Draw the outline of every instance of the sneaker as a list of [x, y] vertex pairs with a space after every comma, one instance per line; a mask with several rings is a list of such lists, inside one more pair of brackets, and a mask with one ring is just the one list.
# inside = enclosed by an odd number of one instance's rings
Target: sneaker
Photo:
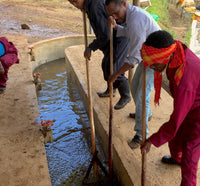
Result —
[[[135, 113], [131, 113], [130, 112], [129, 117], [135, 119], [136, 115], [135, 117]], [[152, 115], [148, 117], [148, 121], [150, 121], [152, 119]]]
[[138, 135], [135, 135], [133, 139], [129, 142], [128, 143], [128, 144], [131, 149], [135, 149], [135, 148], [139, 147], [142, 142], [141, 136], [140, 138]]
[[5, 92], [6, 88], [7, 87], [0, 86], [0, 94], [3, 94]]

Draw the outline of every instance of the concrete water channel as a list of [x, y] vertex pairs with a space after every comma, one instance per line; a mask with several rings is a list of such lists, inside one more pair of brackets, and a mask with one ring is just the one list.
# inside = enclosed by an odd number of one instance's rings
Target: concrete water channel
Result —
[[[55, 172], [49, 173], [46, 154], [48, 153], [44, 148], [43, 140], [40, 130], [40, 122], [36, 120], [38, 116], [42, 118], [47, 117], [52, 117], [44, 119], [55, 119], [55, 135], [54, 139], [58, 139], [58, 130], [61, 134], [64, 142], [63, 145], [69, 145], [64, 131], [69, 126], [59, 123], [62, 129], [56, 129], [58, 122], [63, 118], [56, 116], [55, 118], [53, 113], [49, 116], [48, 112], [51, 112], [48, 107], [42, 106], [38, 106], [34, 85], [32, 81], [32, 73], [40, 66], [46, 63], [47, 67], [53, 61], [66, 58], [66, 64], [69, 71], [68, 75], [73, 85], [77, 85], [78, 92], [80, 93], [81, 98], [76, 104], [76, 94], [71, 94], [72, 97], [66, 100], [65, 93], [58, 89], [61, 94], [60, 99], [63, 95], [63, 100], [59, 99], [57, 102], [65, 108], [74, 106], [78, 103], [78, 111], [81, 99], [87, 111], [88, 106], [87, 89], [87, 84], [84, 59], [82, 55], [84, 50], [83, 43], [83, 36], [65, 36], [38, 42], [29, 47], [30, 59], [28, 55], [28, 45], [25, 36], [20, 34], [14, 35], [6, 35], [10, 40], [14, 42], [19, 50], [20, 64], [10, 69], [6, 93], [0, 97], [1, 101], [1, 107], [5, 112], [0, 112], [0, 140], [1, 151], [0, 178], [0, 184], [11, 186], [15, 185], [44, 186], [51, 186], [50, 175], [54, 173], [57, 177], [58, 181], [63, 180], [64, 177], [61, 172], [66, 170], [54, 170], [60, 172], [56, 175]], [[114, 111], [113, 140], [113, 165], [114, 171], [122, 185], [128, 186], [136, 185], [141, 186], [141, 156], [140, 149], [132, 150], [127, 146], [127, 141], [131, 139], [133, 134], [134, 121], [127, 117], [129, 112], [134, 110], [134, 105], [132, 101], [123, 109], [119, 111]], [[96, 92], [105, 88], [103, 81], [100, 65], [102, 54], [98, 52], [94, 53], [90, 64], [91, 68], [92, 84], [92, 94], [94, 105], [94, 115], [96, 132], [99, 136], [99, 140], [106, 156], [108, 144], [108, 105], [109, 99], [101, 99], [97, 96]], [[167, 144], [159, 148], [152, 147], [151, 151], [148, 155], [147, 180], [148, 186], [159, 185], [165, 186], [169, 185], [174, 186], [179, 185], [181, 177], [180, 171], [180, 167], [164, 165], [160, 162], [162, 156], [169, 153]], [[153, 99], [149, 100], [152, 107], [153, 117], [150, 123], [150, 134], [156, 131], [162, 123], [169, 119], [172, 108], [172, 98], [163, 90], [160, 95], [168, 101], [161, 100], [161, 106], [158, 108], [153, 107]], [[83, 139], [86, 151], [90, 152], [90, 145], [86, 144], [85, 141], [90, 141], [82, 134], [80, 129], [86, 129], [85, 136], [91, 136], [85, 118], [85, 111], [80, 113], [83, 114], [84, 126], [78, 122], [82, 120], [75, 111], [70, 112], [72, 118], [70, 122], [77, 121], [77, 132], [68, 134], [70, 135], [78, 134]], [[64, 155], [68, 153], [64, 150], [63, 156], [53, 156], [49, 150], [49, 158], [58, 158], [68, 165], [69, 161]], [[199, 51], [199, 42], [191, 40], [191, 48], [195, 53]], [[56, 142], [51, 144], [47, 144], [46, 149], [52, 147], [57, 150], [64, 147]], [[57, 86], [56, 81], [46, 81], [47, 87], [53, 87], [50, 83]], [[62, 69], [60, 74], [55, 77], [58, 79], [64, 77], [66, 72]], [[39, 112], [38, 108], [47, 111], [44, 115], [39, 116]], [[195, 31], [192, 38], [196, 40], [200, 37]], [[197, 186], [200, 184], [200, 174], [198, 170]], [[90, 159], [91, 155], [86, 155], [84, 161]], [[118, 94], [114, 99], [114, 104], [119, 98]], [[199, 28], [198, 22], [194, 28]], [[46, 99], [38, 101], [45, 103]], [[54, 104], [50, 97], [47, 98]], [[90, 40], [94, 36], [89, 36]], [[63, 114], [63, 109], [59, 111]], [[53, 183], [57, 183], [54, 179]], [[76, 140], [71, 143], [76, 143]]]
[[[77, 186], [82, 184], [91, 160], [92, 160], [91, 150], [91, 135], [89, 119], [80, 96], [77, 85], [72, 82], [68, 74], [69, 72], [66, 67], [65, 59], [59, 59], [39, 66], [35, 71], [41, 73], [42, 90], [37, 91], [37, 96], [40, 115], [40, 119], [43, 120], [49, 119], [54, 121], [54, 125], [51, 127], [53, 131], [53, 143], [46, 143], [45, 146], [47, 157], [49, 172], [51, 179], [52, 186], [56, 186], [60, 185], [67, 186]], [[88, 180], [91, 184], [89, 185], [106, 185], [107, 180], [100, 168], [99, 180], [95, 184], [94, 179], [90, 179], [94, 176], [92, 171]], [[97, 141], [98, 154], [103, 164], [106, 161], [101, 147], [98, 143], [98, 138]], [[119, 185], [116, 181], [115, 185]], [[105, 164], [103, 165], [107, 168]]]
[[[84, 58], [80, 57], [83, 53], [83, 46], [76, 46], [83, 43], [83, 39], [79, 36], [74, 36], [72, 37], [62, 37], [55, 39], [49, 40], [45, 42], [39, 42], [34, 45], [32, 51], [32, 56], [36, 63], [32, 62], [32, 66], [34, 70], [37, 66], [50, 61], [64, 57], [66, 58], [66, 63], [69, 75], [70, 80], [73, 85], [77, 84], [77, 91], [79, 92], [84, 105], [87, 111], [88, 108], [86, 74], [85, 69]], [[141, 173], [140, 166], [141, 162], [137, 160], [140, 160], [139, 150], [134, 150], [136, 151], [130, 153], [130, 149], [125, 144], [127, 141], [127, 137], [130, 138], [130, 131], [122, 129], [124, 127], [117, 124], [114, 128], [115, 134], [113, 138], [114, 139], [113, 146], [114, 153], [113, 157], [114, 169], [115, 172], [122, 185], [140, 185], [140, 171]], [[97, 80], [96, 77], [101, 77], [100, 68], [100, 64], [101, 54], [97, 54], [93, 62], [91, 62], [92, 83], [93, 91], [92, 89], [93, 102], [95, 99], [94, 108], [94, 115], [95, 125], [97, 133], [100, 137], [100, 140], [105, 153], [107, 152], [108, 136], [108, 117], [107, 113], [108, 107], [108, 100], [104, 101], [98, 99], [96, 92], [100, 89], [106, 88], [102, 85], [102, 80]], [[180, 174], [177, 175], [177, 168], [170, 170], [171, 179], [164, 179], [161, 175], [165, 174], [168, 168], [166, 166], [164, 171], [158, 167], [160, 163], [151, 162], [151, 175], [149, 175], [147, 179], [148, 185], [177, 185], [180, 181]], [[193, 20], [192, 31], [193, 31], [192, 36], [190, 48], [197, 54], [199, 53], [195, 50], [199, 50], [198, 44], [197, 41], [199, 34], [197, 34], [199, 26], [200, 24]], [[134, 107], [133, 105], [128, 106], [119, 113], [118, 111], [118, 115], [113, 123], [126, 123], [127, 127], [131, 121], [126, 119], [121, 119], [127, 111]], [[159, 118], [159, 121], [154, 121], [154, 126], [166, 119], [168, 114], [164, 114], [164, 117], [162, 119], [155, 114], [155, 118]], [[167, 149], [165, 145], [164, 147], [159, 150], [157, 154], [152, 154], [153, 157], [157, 156], [162, 153], [167, 153]], [[171, 100], [169, 101], [165, 106], [165, 108], [170, 108]], [[99, 65], [94, 65], [94, 61], [99, 63]], [[164, 113], [167, 111], [165, 109], [160, 113]], [[66, 49], [64, 55], [62, 49]], [[165, 97], [170, 97], [167, 93]], [[160, 174], [156, 173], [160, 169]], [[91, 35], [88, 39], [92, 39]], [[173, 178], [175, 174], [177, 177]], [[47, 152], [47, 158], [48, 156], [48, 150]], [[123, 135], [126, 136], [124, 139]], [[157, 165], [152, 165], [154, 163]]]

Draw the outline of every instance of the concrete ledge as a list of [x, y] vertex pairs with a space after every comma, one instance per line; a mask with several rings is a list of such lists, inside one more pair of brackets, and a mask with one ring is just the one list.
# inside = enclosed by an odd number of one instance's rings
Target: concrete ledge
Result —
[[[140, 186], [141, 184], [141, 154], [140, 149], [131, 150], [127, 144], [127, 141], [131, 139], [134, 134], [133, 129], [135, 120], [128, 118], [129, 112], [134, 112], [135, 107], [132, 101], [124, 109], [118, 110], [114, 110], [113, 131], [113, 160], [114, 172], [118, 177], [122, 185], [127, 186], [133, 186], [131, 185]], [[94, 116], [96, 133], [100, 138], [106, 155], [108, 152], [108, 137], [109, 115], [109, 98], [99, 98], [96, 93], [97, 91], [101, 91], [106, 88], [106, 84], [103, 78], [101, 67], [101, 60], [103, 56], [101, 52], [96, 52], [92, 54], [92, 59], [90, 62], [90, 69], [92, 85], [92, 97], [94, 109]], [[170, 153], [166, 144], [157, 149], [153, 145], [151, 151], [148, 155], [147, 168], [147, 186], [159, 185], [162, 186], [168, 185], [175, 186], [180, 184], [180, 167], [176, 166], [171, 167], [167, 165], [163, 165], [160, 160], [162, 156]], [[86, 109], [88, 108], [87, 87], [85, 60], [82, 56], [84, 50], [84, 46], [75, 46], [65, 49], [67, 68], [69, 71], [70, 78], [75, 84], [79, 86], [79, 90], [82, 96]], [[151, 100], [153, 119], [149, 124], [150, 130], [150, 134], [158, 129], [160, 125], [164, 123], [169, 117], [170, 113], [172, 110], [172, 98], [163, 90], [161, 96], [165, 98], [165, 102], [161, 100], [160, 107], [156, 109], [153, 105], [154, 91]], [[114, 104], [119, 100], [119, 94], [114, 99]]]
[[[33, 71], [39, 66], [45, 63], [58, 59], [65, 58], [65, 54], [64, 52], [65, 48], [69, 47], [70, 46], [82, 44], [84, 43], [84, 39], [83, 35], [75, 35], [73, 36], [65, 36], [49, 39], [40, 41], [29, 46], [29, 52], [31, 57], [32, 67], [32, 71]], [[94, 38], [94, 35], [89, 35], [88, 38], [89, 41]]]

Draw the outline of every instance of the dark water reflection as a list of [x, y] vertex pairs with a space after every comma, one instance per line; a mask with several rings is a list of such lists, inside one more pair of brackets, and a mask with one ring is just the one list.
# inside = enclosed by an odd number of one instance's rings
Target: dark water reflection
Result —
[[[91, 154], [91, 138], [89, 120], [79, 94], [75, 85], [72, 84], [68, 78], [64, 59], [41, 65], [36, 71], [42, 74], [41, 78], [42, 82], [42, 90], [37, 93], [41, 120], [45, 120], [47, 119], [54, 120], [54, 125], [52, 126], [53, 132], [53, 143], [49, 143], [45, 144], [47, 156], [50, 175], [52, 183], [52, 186], [62, 185], [77, 186], [82, 185], [81, 183], [85, 175], [92, 157]], [[100, 159], [104, 158], [103, 157], [102, 150], [97, 147], [100, 152]], [[90, 175], [91, 177], [92, 171]]]

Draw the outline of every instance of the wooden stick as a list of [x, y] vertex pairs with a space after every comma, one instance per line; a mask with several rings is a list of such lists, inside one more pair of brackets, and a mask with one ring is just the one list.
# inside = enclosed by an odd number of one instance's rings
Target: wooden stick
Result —
[[[113, 83], [111, 83], [109, 84], [110, 98], [110, 107], [109, 112], [110, 110], [109, 121], [109, 176], [111, 183], [112, 186], [112, 174], [113, 160], [112, 155], [113, 157], [112, 146], [112, 133], [113, 117]], [[112, 76], [113, 72], [113, 29], [111, 25], [110, 30], [110, 73]]]
[[[146, 69], [143, 64], [143, 76], [142, 93], [142, 145], [145, 142], [146, 138]], [[146, 186], [146, 152], [143, 152], [142, 155], [142, 167], [141, 180], [141, 184], [142, 186]]]
[[136, 69], [132, 68], [128, 71], [128, 79], [129, 85], [131, 88], [132, 77], [133, 79], [134, 71]]
[[[96, 150], [95, 131], [94, 122], [93, 111], [93, 107], [91, 91], [91, 82], [89, 70], [89, 63], [87, 58], [86, 60], [87, 82], [88, 91], [89, 107], [89, 116], [91, 131], [92, 148], [92, 155], [94, 156], [96, 154]], [[86, 15], [85, 11], [83, 11], [83, 15], [84, 29], [85, 48], [86, 49], [88, 45], [87, 36], [87, 30], [86, 19]], [[97, 162], [94, 162], [94, 170], [95, 176], [97, 179], [98, 175], [98, 167]]]

